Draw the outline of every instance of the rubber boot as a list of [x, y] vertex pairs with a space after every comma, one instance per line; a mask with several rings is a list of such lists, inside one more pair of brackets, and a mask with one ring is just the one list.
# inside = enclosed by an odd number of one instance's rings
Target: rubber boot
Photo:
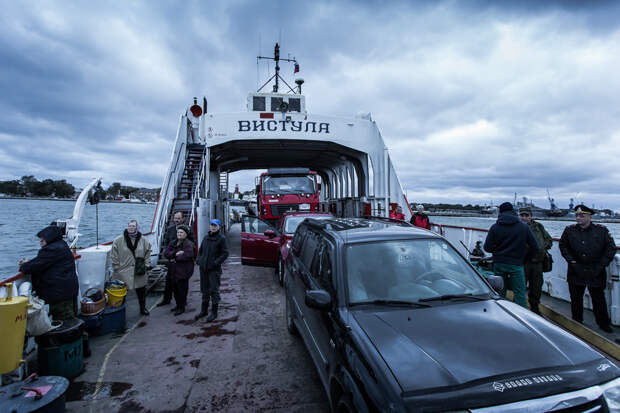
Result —
[[211, 311], [208, 316], [206, 320], [208, 322], [210, 322], [216, 319], [218, 311], [218, 303], [214, 302], [212, 305], [212, 307]]
[[140, 309], [140, 314], [143, 315], [149, 315], [150, 313], [146, 307], [146, 287], [142, 287], [140, 288], [136, 288], [136, 293], [138, 298]]
[[202, 301], [201, 309], [200, 313], [195, 316], [193, 320], [197, 320], [203, 317], [207, 316], [208, 312], [209, 302], [209, 298], [206, 298], [208, 299]]
[[88, 333], [84, 332], [82, 336], [83, 350], [83, 356], [86, 357], [86, 358], [91, 356], [91, 350], [89, 344], [89, 338]]
[[184, 313], [185, 311], [185, 307], [180, 307], [174, 312], [174, 316], [177, 316]]

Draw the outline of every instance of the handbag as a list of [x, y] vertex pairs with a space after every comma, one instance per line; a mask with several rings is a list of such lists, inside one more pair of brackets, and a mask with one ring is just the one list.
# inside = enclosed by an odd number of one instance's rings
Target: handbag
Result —
[[138, 276], [142, 276], [146, 274], [146, 262], [144, 257], [136, 257], [135, 260], [134, 275]]
[[542, 268], [544, 273], [552, 271], [553, 259], [550, 253], [545, 251], [545, 255], [542, 262]]

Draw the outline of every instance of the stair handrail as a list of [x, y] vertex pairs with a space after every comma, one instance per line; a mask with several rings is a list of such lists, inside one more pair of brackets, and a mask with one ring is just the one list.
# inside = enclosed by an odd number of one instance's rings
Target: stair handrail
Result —
[[196, 181], [192, 195], [191, 202], [191, 210], [189, 222], [190, 227], [193, 225], [195, 217], [195, 212], [200, 194], [200, 190], [204, 176], [205, 172], [206, 164], [206, 153], [207, 147], [205, 146], [202, 153], [201, 160], [198, 177]]
[[174, 146], [168, 168], [161, 187], [159, 201], [157, 205], [152, 227], [151, 235], [152, 256], [157, 256], [166, 227], [167, 219], [177, 192], [177, 188], [185, 167], [186, 149], [189, 132], [188, 131], [186, 122], [184, 122], [185, 115], [181, 115]]

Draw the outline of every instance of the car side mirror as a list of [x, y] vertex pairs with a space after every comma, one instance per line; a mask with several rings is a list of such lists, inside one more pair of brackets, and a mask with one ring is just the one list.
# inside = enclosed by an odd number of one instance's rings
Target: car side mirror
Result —
[[272, 238], [276, 236], [277, 235], [275, 231], [271, 229], [268, 229], [264, 231], [264, 235], [269, 237]]
[[332, 300], [330, 295], [327, 291], [323, 290], [307, 290], [305, 296], [305, 304], [310, 308], [321, 310], [327, 310], [331, 308]]
[[502, 277], [493, 275], [487, 277], [487, 280], [491, 286], [495, 291], [499, 293], [500, 292], [504, 289], [504, 281]]

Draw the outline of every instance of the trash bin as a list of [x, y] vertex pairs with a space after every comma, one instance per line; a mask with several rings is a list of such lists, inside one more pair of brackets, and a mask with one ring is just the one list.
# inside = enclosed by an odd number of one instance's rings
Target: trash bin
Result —
[[2, 338], [0, 341], [0, 374], [8, 373], [18, 368], [22, 361], [22, 355], [26, 328], [28, 297], [12, 296], [12, 283], [5, 285], [8, 289], [8, 297], [0, 299], [0, 324], [2, 327]]
[[126, 305], [124, 304], [119, 307], [106, 307], [102, 313], [102, 324], [99, 330], [99, 334], [106, 334], [112, 332], [124, 332], [126, 325]]
[[[69, 382], [66, 378], [57, 376], [47, 376], [31, 378], [4, 386], [0, 392], [0, 412], [65, 412], [65, 394], [69, 386]], [[37, 391], [41, 394], [40, 398], [35, 397]]]
[[74, 319], [64, 320], [62, 326], [56, 329], [35, 338], [38, 345], [38, 372], [41, 375], [60, 376], [70, 379], [80, 375], [83, 369], [83, 342], [82, 342], [85, 324], [84, 321], [78, 318], [72, 318]]

